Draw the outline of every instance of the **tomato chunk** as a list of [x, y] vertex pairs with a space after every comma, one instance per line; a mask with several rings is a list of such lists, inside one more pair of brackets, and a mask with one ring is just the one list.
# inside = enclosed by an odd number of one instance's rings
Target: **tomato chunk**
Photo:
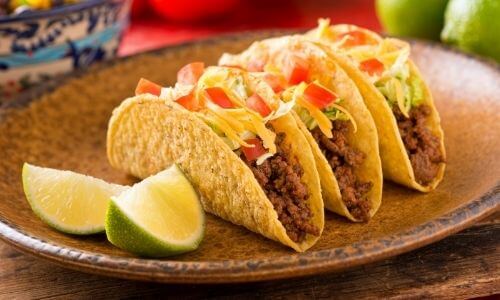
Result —
[[287, 60], [284, 67], [283, 72], [285, 77], [289, 84], [294, 85], [307, 80], [309, 76], [309, 66], [308, 62], [304, 59], [296, 55], [290, 55]]
[[146, 79], [142, 78], [141, 78], [136, 87], [135, 91], [135, 95], [139, 95], [148, 93], [153, 95], [160, 96], [161, 92], [161, 86]]
[[371, 59], [369, 59], [361, 62], [359, 67], [362, 71], [366, 72], [370, 75], [380, 75], [382, 74], [384, 70], [384, 66], [382, 62], [375, 58]]
[[247, 160], [250, 161], [256, 160], [259, 157], [266, 153], [266, 151], [262, 145], [262, 141], [258, 138], [252, 138], [244, 141], [249, 144], [254, 145], [254, 147], [241, 147], [241, 149]]
[[279, 93], [284, 90], [284, 86], [282, 83], [282, 82], [281, 78], [273, 74], [267, 73], [264, 77], [265, 82], [272, 88], [275, 93]]
[[326, 107], [337, 99], [338, 97], [336, 94], [326, 89], [315, 83], [310, 83], [304, 91], [304, 96], [306, 100], [314, 105], [320, 109], [322, 109]]
[[199, 108], [199, 103], [195, 96], [194, 97], [193, 92], [191, 92], [191, 93], [185, 96], [183, 96], [177, 99], [176, 102], [181, 105], [185, 108], [191, 111], [197, 111]]
[[358, 30], [353, 30], [341, 34], [337, 37], [337, 41], [342, 39], [346, 36], [348, 36], [347, 40], [344, 42], [343, 46], [346, 47], [350, 47], [368, 44], [373, 43], [373, 41], [365, 32]]
[[266, 117], [267, 116], [272, 112], [268, 105], [265, 102], [258, 94], [253, 94], [251, 97], [247, 98], [246, 103], [247, 107], [259, 113], [262, 117]]
[[233, 104], [222, 88], [218, 87], [212, 87], [204, 89], [207, 93], [212, 102], [223, 108], [233, 108], [234, 106]]
[[177, 82], [181, 83], [182, 84], [196, 84], [198, 80], [201, 76], [203, 74], [204, 68], [204, 63], [202, 62], [194, 62], [189, 64], [188, 64], [183, 67], [178, 71], [177, 76]]

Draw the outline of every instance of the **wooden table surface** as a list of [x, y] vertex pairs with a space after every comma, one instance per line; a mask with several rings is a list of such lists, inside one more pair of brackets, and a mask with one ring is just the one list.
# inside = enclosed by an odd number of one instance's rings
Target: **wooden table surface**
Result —
[[225, 285], [171, 285], [129, 281], [86, 274], [66, 269], [21, 253], [0, 241], [0, 299], [53, 298], [73, 299], [84, 298], [120, 298], [129, 297], [140, 298], [147, 297], [200, 298], [211, 297], [249, 299], [266, 297], [291, 298], [343, 298], [440, 298], [461, 299], [500, 294], [500, 212], [473, 227], [429, 246], [386, 260], [339, 273], [319, 275], [311, 277], [257, 283]]

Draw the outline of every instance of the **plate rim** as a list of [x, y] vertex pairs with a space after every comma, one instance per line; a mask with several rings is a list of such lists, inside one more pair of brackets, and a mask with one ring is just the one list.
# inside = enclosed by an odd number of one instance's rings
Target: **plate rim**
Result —
[[[366, 240], [342, 247], [298, 253], [265, 259], [202, 261], [204, 262], [190, 261], [160, 260], [100, 254], [71, 247], [62, 247], [26, 233], [8, 221], [0, 217], [0, 239], [24, 253], [39, 257], [64, 267], [89, 273], [127, 279], [168, 283], [228, 283], [249, 282], [300, 277], [348, 269], [398, 255], [430, 244], [469, 227], [476, 222], [491, 215], [500, 209], [500, 182], [485, 194], [445, 215], [402, 232], [377, 239]], [[354, 256], [345, 253], [356, 251]], [[404, 237], [412, 239], [405, 242]], [[383, 249], [389, 245], [393, 248]], [[292, 275], [290, 269], [295, 270]]]
[[[495, 186], [479, 197], [471, 200], [444, 215], [398, 233], [373, 239], [363, 240], [346, 246], [322, 250], [312, 250], [302, 253], [293, 253], [272, 258], [237, 260], [189, 261], [159, 260], [111, 255], [88, 251], [83, 251], [78, 248], [61, 246], [28, 234], [9, 221], [0, 216], [0, 239], [22, 252], [45, 259], [64, 267], [96, 274], [128, 279], [169, 283], [216, 283], [247, 282], [298, 277], [346, 269], [377, 261], [423, 247], [464, 229], [483, 218], [487, 217], [500, 209], [500, 179]], [[52, 79], [48, 85], [39, 87], [20, 96], [19, 100], [0, 107], [0, 119], [12, 109], [26, 107], [31, 101], [63, 84], [69, 79], [76, 78], [88, 73], [97, 71], [138, 56], [168, 52], [196, 45], [208, 45], [212, 43], [242, 39], [249, 39], [253, 36], [269, 36], [292, 32], [285, 30], [264, 30], [220, 35], [205, 39], [165, 47], [110, 61], [93, 68], [67, 76], [59, 76]], [[439, 48], [482, 63], [500, 72], [500, 66], [493, 61], [461, 52], [453, 48], [434, 42], [411, 40], [411, 42]]]

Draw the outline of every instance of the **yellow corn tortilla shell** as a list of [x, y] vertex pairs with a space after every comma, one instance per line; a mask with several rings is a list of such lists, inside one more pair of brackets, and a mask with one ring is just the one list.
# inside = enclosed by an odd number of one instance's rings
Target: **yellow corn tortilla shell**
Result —
[[[288, 236], [272, 204], [248, 167], [213, 131], [210, 127], [199, 118], [173, 101], [162, 100], [152, 95], [140, 95], [126, 100], [114, 111], [109, 123], [107, 138], [107, 150], [108, 158], [112, 166], [140, 178], [144, 178], [160, 171], [175, 163], [183, 170], [200, 194], [202, 203], [205, 210], [235, 224], [240, 225], [301, 252], [306, 250], [315, 244], [319, 237], [308, 234], [301, 243], [295, 243]], [[303, 180], [307, 185], [310, 194], [308, 204], [313, 216], [311, 222], [322, 231], [324, 226], [324, 215], [318, 175], [315, 168], [314, 159], [304, 137], [298, 129], [293, 117], [287, 115], [271, 122], [277, 132], [286, 132], [286, 143], [291, 146], [291, 151], [301, 165], [304, 171]]]
[[[374, 121], [365, 105], [361, 96], [355, 84], [347, 75], [328, 55], [321, 47], [299, 36], [288, 36], [260, 41], [255, 43], [242, 53], [236, 55], [224, 54], [218, 62], [223, 65], [237, 65], [245, 67], [253, 60], [258, 59], [267, 60], [270, 64], [277, 65], [281, 63], [283, 51], [298, 51], [309, 63], [311, 73], [322, 74], [329, 78], [329, 83], [326, 87], [335, 92], [343, 101], [338, 104], [350, 112], [357, 124], [357, 132], [353, 131], [352, 124], [347, 137], [350, 145], [364, 153], [366, 157], [363, 163], [355, 172], [356, 176], [363, 181], [370, 181], [373, 185], [367, 197], [371, 205], [370, 218], [376, 213], [381, 204], [383, 181], [381, 163], [379, 153], [377, 132]], [[353, 221], [360, 221], [350, 213], [342, 199], [337, 180], [327, 160], [310, 132], [297, 115], [293, 113], [299, 127], [311, 146], [320, 178], [325, 207], [331, 211], [344, 216]]]
[[[331, 58], [335, 60], [355, 83], [364, 100], [364, 101], [374, 120], [377, 128], [379, 141], [380, 153], [384, 177], [398, 183], [422, 192], [428, 192], [434, 190], [443, 179], [446, 163], [441, 163], [437, 174], [434, 180], [429, 184], [424, 186], [416, 181], [414, 171], [407, 153], [398, 128], [396, 119], [390, 107], [385, 98], [364, 73], [358, 69], [353, 61], [346, 56], [334, 51], [328, 47], [328, 42], [324, 41], [323, 45], [327, 47]], [[429, 129], [440, 141], [440, 147], [444, 157], [446, 157], [444, 142], [444, 135], [440, 123], [440, 118], [433, 101], [432, 94], [415, 64], [410, 59], [409, 63], [410, 69], [410, 76], [416, 76], [421, 80], [424, 93], [424, 97], [422, 104], [428, 105], [431, 110], [431, 114], [428, 118], [427, 123]], [[313, 30], [306, 35], [311, 38], [316, 37]]]

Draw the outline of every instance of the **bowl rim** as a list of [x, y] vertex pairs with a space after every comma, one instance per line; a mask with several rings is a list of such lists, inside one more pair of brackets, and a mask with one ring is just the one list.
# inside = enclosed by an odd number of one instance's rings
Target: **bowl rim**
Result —
[[44, 10], [38, 10], [25, 14], [18, 15], [14, 15], [0, 16], [0, 25], [9, 23], [14, 22], [25, 21], [37, 19], [42, 19], [55, 16], [68, 14], [100, 5], [110, 2], [116, 2], [114, 3], [125, 2], [129, 0], [86, 0], [75, 4], [63, 5], [52, 9]]

